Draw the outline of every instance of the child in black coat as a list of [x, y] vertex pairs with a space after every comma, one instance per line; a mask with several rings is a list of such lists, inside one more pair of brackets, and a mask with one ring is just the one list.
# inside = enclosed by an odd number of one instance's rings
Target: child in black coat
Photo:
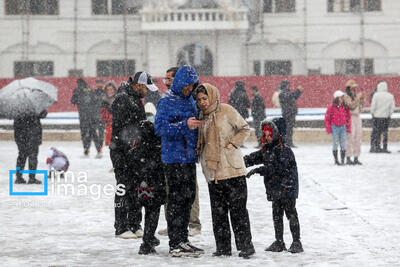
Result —
[[140, 121], [141, 136], [135, 143], [136, 154], [141, 155], [140, 166], [137, 166], [141, 175], [134, 181], [135, 185], [135, 195], [138, 199], [138, 203], [145, 208], [145, 220], [143, 240], [138, 253], [142, 255], [155, 254], [156, 252], [154, 247], [159, 245], [160, 242], [154, 235], [158, 225], [160, 210], [161, 205], [165, 204], [166, 200], [166, 189], [164, 173], [161, 158], [161, 139], [155, 135], [153, 122], [147, 120]]
[[263, 164], [264, 166], [253, 169], [247, 174], [248, 179], [252, 175], [257, 173], [264, 176], [264, 181], [268, 201], [272, 201], [273, 217], [276, 242], [275, 240], [265, 251], [280, 252], [287, 249], [283, 239], [283, 218], [284, 212], [289, 221], [293, 242], [289, 249], [290, 253], [297, 253], [304, 252], [300, 240], [300, 227], [296, 207], [296, 199], [298, 196], [298, 175], [295, 157], [292, 150], [284, 141], [284, 136], [285, 122], [283, 118], [274, 120], [276, 122], [265, 120], [261, 123], [261, 127], [263, 134], [260, 141], [262, 145], [261, 149], [244, 157], [246, 167]]

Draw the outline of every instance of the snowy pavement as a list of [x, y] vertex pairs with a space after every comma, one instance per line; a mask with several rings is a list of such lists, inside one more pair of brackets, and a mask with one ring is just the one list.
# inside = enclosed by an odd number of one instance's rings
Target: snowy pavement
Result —
[[[121, 240], [114, 237], [113, 223], [114, 219], [112, 186], [115, 182], [113, 173], [109, 173], [111, 165], [107, 150], [103, 159], [95, 159], [93, 153], [89, 159], [81, 159], [82, 150], [80, 142], [44, 142], [40, 149], [38, 169], [46, 169], [45, 160], [48, 148], [54, 146], [67, 153], [71, 163], [70, 169], [75, 175], [75, 183], [66, 194], [57, 182], [48, 184], [49, 196], [10, 196], [8, 171], [15, 168], [17, 149], [15, 143], [10, 141], [0, 141], [0, 218], [3, 231], [0, 237], [0, 261], [2, 266], [161, 266], [331, 266], [398, 266], [400, 261], [400, 183], [400, 152], [400, 143], [390, 144], [391, 154], [368, 154], [369, 144], [363, 144], [361, 159], [363, 166], [333, 166], [330, 143], [314, 144], [299, 143], [299, 148], [294, 150], [298, 162], [300, 186], [300, 194], [297, 207], [299, 215], [304, 253], [295, 255], [288, 253], [272, 253], [263, 251], [274, 239], [271, 204], [266, 201], [262, 177], [254, 176], [248, 181], [248, 207], [256, 255], [249, 260], [239, 258], [235, 249], [232, 258], [215, 258], [210, 255], [215, 250], [207, 185], [198, 165], [202, 231], [202, 235], [191, 238], [192, 242], [207, 252], [199, 258], [168, 258], [168, 237], [158, 236], [162, 244], [157, 248], [158, 256], [141, 256], [137, 254], [141, 240]], [[14, 191], [43, 191], [43, 185], [20, 185], [13, 187]], [[291, 237], [286, 218], [285, 221], [285, 244], [290, 247]], [[162, 211], [158, 230], [167, 225]], [[244, 153], [250, 153], [254, 144], [248, 143]]]

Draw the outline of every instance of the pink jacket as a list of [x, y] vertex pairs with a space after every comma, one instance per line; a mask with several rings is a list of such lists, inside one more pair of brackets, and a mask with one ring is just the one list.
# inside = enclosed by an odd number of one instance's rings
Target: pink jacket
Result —
[[328, 108], [325, 115], [325, 124], [326, 132], [330, 135], [332, 131], [331, 128], [332, 125], [337, 126], [346, 126], [347, 128], [347, 133], [351, 133], [351, 114], [350, 109], [345, 109], [344, 105], [343, 104], [336, 108], [336, 104], [331, 104]]

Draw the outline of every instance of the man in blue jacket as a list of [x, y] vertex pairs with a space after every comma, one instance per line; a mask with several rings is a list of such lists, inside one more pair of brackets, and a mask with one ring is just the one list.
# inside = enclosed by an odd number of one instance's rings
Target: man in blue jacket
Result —
[[191, 94], [199, 82], [196, 72], [192, 66], [185, 65], [180, 67], [175, 76], [171, 87], [158, 103], [157, 112], [155, 120], [155, 131], [156, 135], [160, 136], [162, 141], [162, 160], [164, 166], [169, 188], [167, 214], [167, 220], [170, 251], [169, 254], [174, 257], [187, 256], [197, 256], [204, 253], [204, 250], [194, 247], [188, 240], [188, 229], [191, 207], [195, 199], [196, 187], [196, 170], [197, 154], [196, 150], [198, 129], [204, 122], [196, 119], [197, 113], [196, 105]]

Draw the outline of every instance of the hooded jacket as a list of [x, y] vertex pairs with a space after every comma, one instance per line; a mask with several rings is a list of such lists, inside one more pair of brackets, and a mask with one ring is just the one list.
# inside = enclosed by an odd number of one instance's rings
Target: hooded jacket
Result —
[[280, 132], [277, 125], [281, 128], [285, 126], [283, 122], [276, 125], [275, 123], [268, 121], [263, 121], [262, 126], [269, 125], [273, 130], [273, 141], [270, 143], [265, 143], [260, 150], [257, 151], [245, 156], [244, 160], [247, 167], [260, 164], [264, 164], [262, 167], [258, 167], [256, 172], [263, 176], [264, 176], [264, 182], [266, 190], [267, 198], [270, 201], [274, 201], [285, 198], [298, 198], [299, 188], [297, 165], [294, 154], [290, 147], [284, 143], [284, 135], [283, 138], [276, 137]]
[[388, 118], [393, 114], [395, 107], [395, 102], [394, 98], [392, 94], [388, 92], [388, 87], [386, 82], [384, 81], [383, 81], [378, 84], [377, 88], [377, 92], [373, 96], [370, 110], [373, 118]]
[[84, 79], [78, 77], [77, 82], [77, 86], [74, 90], [73, 95], [71, 99], [71, 103], [78, 106], [78, 110], [79, 114], [80, 122], [95, 121], [100, 119], [100, 114], [98, 98], [92, 90]]
[[198, 79], [197, 74], [193, 67], [184, 64], [177, 72], [170, 90], [165, 93], [158, 103], [155, 121], [155, 131], [156, 135], [161, 137], [162, 143], [162, 161], [167, 164], [176, 163], [193, 163], [197, 162], [197, 158], [196, 147], [198, 130], [189, 130], [187, 120], [191, 117], [197, 117], [197, 109], [196, 104], [192, 96], [186, 96], [182, 93], [182, 89], [186, 86], [194, 83], [198, 83]]

